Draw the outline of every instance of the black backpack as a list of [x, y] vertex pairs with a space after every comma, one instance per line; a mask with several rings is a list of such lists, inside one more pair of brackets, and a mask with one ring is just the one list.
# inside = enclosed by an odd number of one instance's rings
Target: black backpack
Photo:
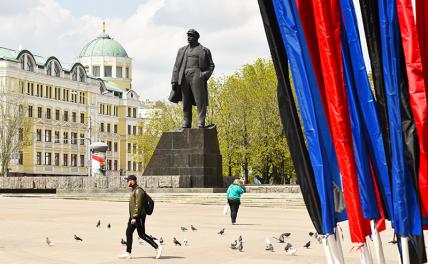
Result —
[[148, 195], [146, 191], [144, 193], [143, 206], [144, 210], [147, 215], [151, 215], [153, 213], [154, 207], [154, 202], [152, 198]]

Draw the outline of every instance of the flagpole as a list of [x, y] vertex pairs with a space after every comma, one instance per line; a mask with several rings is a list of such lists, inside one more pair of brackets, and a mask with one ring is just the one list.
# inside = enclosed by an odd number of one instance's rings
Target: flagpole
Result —
[[[341, 233], [342, 231], [339, 225], [337, 225], [336, 230], [335, 244], [338, 250], [340, 263], [344, 263], [344, 257], [341, 242], [341, 237], [343, 237], [342, 233]], [[340, 228], [337, 228], [338, 227]]]
[[385, 259], [382, 244], [382, 242], [378, 230], [377, 232], [376, 224], [375, 220], [371, 220], [370, 223], [372, 234], [373, 243], [375, 248], [376, 254], [376, 259], [378, 264], [385, 264]]
[[332, 256], [331, 251], [327, 242], [328, 237], [326, 236], [322, 236], [322, 239], [321, 239], [324, 251], [327, 261], [328, 264], [335, 264], [335, 263]]
[[360, 248], [360, 263], [363, 264], [373, 264], [370, 252], [367, 246], [367, 243], [363, 243], [363, 244]]
[[401, 241], [402, 259], [402, 264], [410, 264], [409, 248], [408, 241], [408, 237], [401, 237]]

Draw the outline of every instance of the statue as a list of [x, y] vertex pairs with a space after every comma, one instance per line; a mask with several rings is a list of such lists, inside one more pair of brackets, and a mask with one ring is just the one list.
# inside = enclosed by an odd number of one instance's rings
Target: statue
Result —
[[169, 100], [174, 103], [178, 103], [179, 101], [183, 101], [183, 106], [184, 122], [181, 128], [190, 128], [192, 121], [192, 105], [197, 106], [197, 124], [198, 128], [205, 128], [205, 122], [208, 100], [207, 82], [210, 77], [211, 76], [215, 66], [213, 62], [210, 50], [199, 43], [198, 40], [200, 36], [196, 30], [190, 28], [187, 32], [188, 45], [181, 47], [178, 51], [173, 70], [171, 83], [172, 85], [172, 90], [169, 97]]

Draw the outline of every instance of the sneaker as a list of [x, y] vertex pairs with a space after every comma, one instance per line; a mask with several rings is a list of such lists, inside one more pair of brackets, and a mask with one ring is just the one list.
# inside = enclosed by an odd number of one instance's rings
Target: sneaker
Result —
[[131, 259], [132, 257], [130, 253], [126, 252], [125, 253], [118, 256], [119, 259]]
[[160, 244], [156, 250], [156, 259], [159, 259], [161, 257], [162, 251], [162, 247]]

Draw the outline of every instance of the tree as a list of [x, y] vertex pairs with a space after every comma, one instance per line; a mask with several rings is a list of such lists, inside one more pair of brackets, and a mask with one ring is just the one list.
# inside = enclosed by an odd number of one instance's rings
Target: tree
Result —
[[9, 89], [7, 85], [0, 88], [0, 156], [1, 176], [7, 176], [9, 165], [13, 157], [19, 153], [24, 147], [30, 145], [32, 140], [32, 136], [30, 122], [29, 118], [26, 117], [28, 108], [26, 104], [24, 95], [16, 91]]

